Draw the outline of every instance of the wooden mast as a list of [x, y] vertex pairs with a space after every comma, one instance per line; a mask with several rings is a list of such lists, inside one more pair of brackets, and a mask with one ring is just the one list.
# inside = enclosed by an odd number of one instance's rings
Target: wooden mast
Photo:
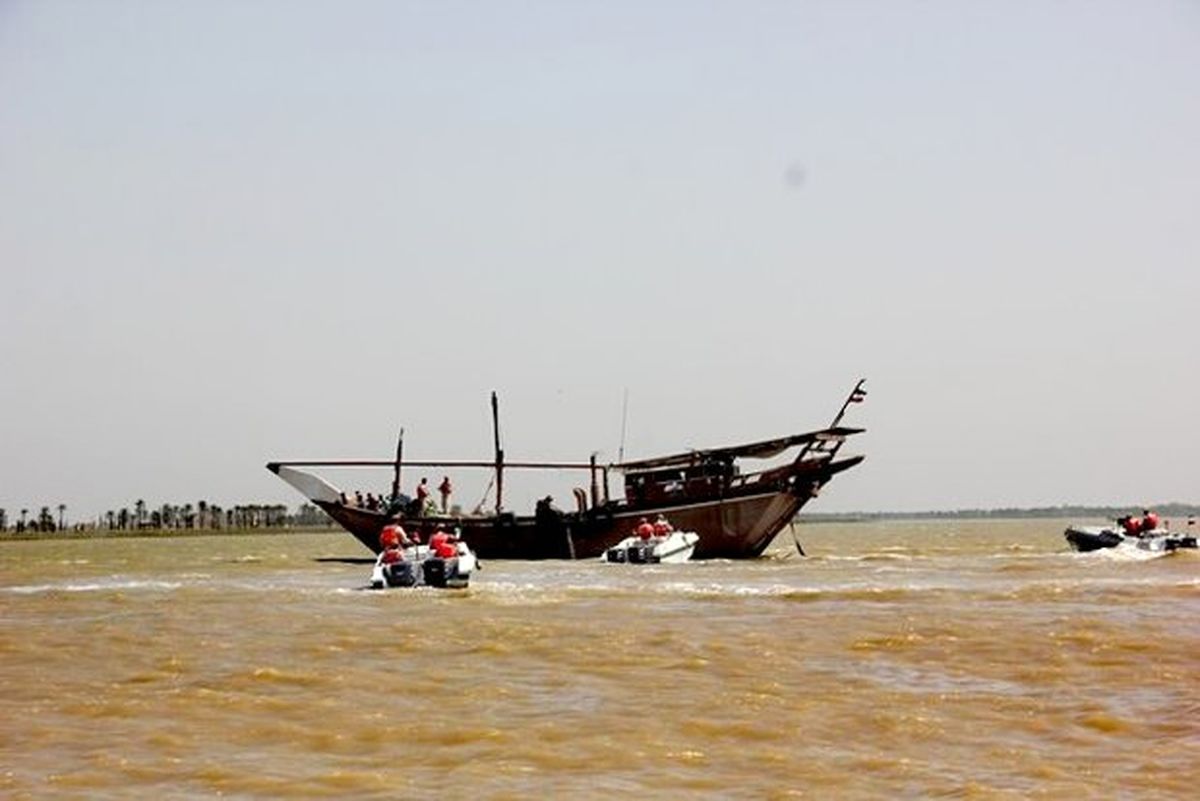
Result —
[[397, 443], [394, 467], [394, 477], [392, 485], [392, 500], [398, 498], [400, 494], [402, 458], [403, 448], [404, 428], [401, 426]]
[[502, 506], [503, 476], [503, 451], [500, 444], [500, 436], [498, 418], [498, 401], [496, 392], [493, 390], [491, 394], [491, 401], [493, 420], [496, 488], [496, 503], [495, 510], [497, 515], [501, 514]]

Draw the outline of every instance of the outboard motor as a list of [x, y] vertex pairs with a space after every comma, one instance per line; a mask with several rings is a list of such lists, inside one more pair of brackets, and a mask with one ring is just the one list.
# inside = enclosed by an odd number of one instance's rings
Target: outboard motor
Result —
[[629, 546], [627, 555], [629, 563], [640, 564], [654, 563], [658, 561], [654, 554], [654, 549], [652, 545], [639, 543]]
[[383, 571], [385, 580], [388, 587], [413, 587], [416, 583], [416, 577], [414, 573], [413, 563], [406, 561], [402, 561], [389, 564], [384, 566]]
[[624, 548], [616, 547], [606, 550], [606, 561], [610, 563], [626, 563], [626, 552]]
[[442, 588], [446, 587], [448, 582], [458, 577], [458, 561], [457, 557], [446, 559], [439, 557], [430, 557], [423, 562], [422, 566], [425, 585]]

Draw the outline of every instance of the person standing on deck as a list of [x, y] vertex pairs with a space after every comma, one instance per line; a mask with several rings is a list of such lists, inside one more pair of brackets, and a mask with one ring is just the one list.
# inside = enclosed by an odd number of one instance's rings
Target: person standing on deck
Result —
[[418, 516], [424, 516], [426, 512], [426, 508], [430, 495], [430, 491], [427, 478], [423, 477], [416, 489], [416, 495], [418, 512]]
[[452, 492], [452, 485], [448, 476], [444, 476], [438, 487], [441, 500], [441, 510], [442, 514], [447, 514], [449, 510], [449, 499]]

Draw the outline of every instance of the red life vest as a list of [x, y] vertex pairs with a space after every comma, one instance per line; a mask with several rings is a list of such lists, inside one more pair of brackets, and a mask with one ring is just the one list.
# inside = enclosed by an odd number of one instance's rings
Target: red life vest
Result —
[[451, 539], [450, 535], [442, 531], [438, 531], [430, 538], [429, 545], [436, 555], [442, 558], [451, 558], [457, 554], [457, 550]]
[[399, 528], [395, 525], [390, 524], [383, 527], [380, 536], [380, 546], [385, 549], [397, 547], [400, 541], [399, 534]]

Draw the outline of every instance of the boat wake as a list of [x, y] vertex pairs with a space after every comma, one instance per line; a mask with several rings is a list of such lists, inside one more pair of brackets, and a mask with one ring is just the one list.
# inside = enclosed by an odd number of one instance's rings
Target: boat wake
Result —
[[1141, 562], [1150, 561], [1170, 556], [1177, 552], [1161, 550], [1157, 551], [1143, 549], [1132, 546], [1124, 545], [1090, 552], [1082, 552], [1074, 555], [1087, 560], [1102, 560], [1112, 562]]

